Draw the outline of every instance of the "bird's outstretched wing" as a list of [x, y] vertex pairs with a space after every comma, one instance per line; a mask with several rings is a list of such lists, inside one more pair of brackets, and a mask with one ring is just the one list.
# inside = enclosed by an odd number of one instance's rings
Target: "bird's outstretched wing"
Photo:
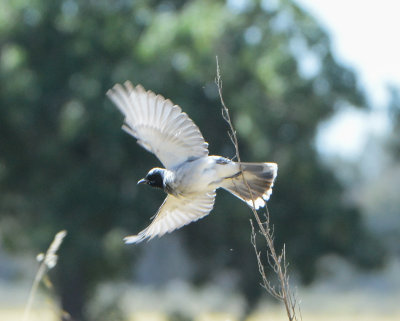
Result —
[[207, 215], [212, 210], [214, 203], [216, 194], [215, 190], [204, 194], [200, 194], [190, 197], [177, 197], [170, 195], [168, 195], [151, 224], [137, 235], [128, 236], [124, 238], [125, 243], [138, 243], [146, 239], [151, 239], [156, 236], [160, 237], [166, 233], [172, 232], [172, 231], [197, 220]]
[[125, 120], [123, 129], [136, 138], [139, 144], [149, 151], [155, 154], [166, 168], [169, 169], [185, 161], [190, 158], [196, 158], [208, 155], [208, 145], [205, 141], [199, 129], [189, 117], [186, 113], [182, 112], [181, 108], [160, 95], [156, 95], [150, 91], [146, 91], [143, 87], [139, 85], [135, 87], [128, 81], [123, 85], [117, 84], [107, 92], [108, 97], [110, 98], [125, 116]]

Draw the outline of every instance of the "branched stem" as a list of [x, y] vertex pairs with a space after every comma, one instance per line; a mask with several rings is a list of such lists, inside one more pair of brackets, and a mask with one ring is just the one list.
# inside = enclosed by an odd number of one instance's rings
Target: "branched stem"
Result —
[[[222, 107], [222, 116], [229, 126], [229, 136], [235, 148], [235, 156], [239, 165], [243, 181], [247, 188], [252, 199], [253, 206], [251, 208], [260, 233], [266, 241], [267, 245], [267, 257], [268, 263], [278, 278], [278, 285], [276, 288], [267, 277], [264, 264], [261, 259], [261, 251], [257, 250], [256, 239], [256, 234], [252, 219], [250, 221], [252, 229], [251, 238], [251, 242], [255, 250], [259, 272], [262, 278], [263, 282], [262, 286], [275, 298], [283, 302], [287, 315], [289, 321], [295, 321], [299, 320], [296, 313], [298, 306], [296, 299], [290, 288], [289, 281], [289, 276], [287, 270], [286, 254], [284, 245], [281, 253], [277, 254], [274, 243], [274, 233], [270, 226], [268, 208], [266, 205], [265, 222], [262, 221], [255, 207], [255, 201], [250, 188], [243, 173], [242, 168], [237, 135], [230, 117], [229, 111], [224, 101], [222, 93], [222, 82], [218, 58], [216, 57], [217, 72], [216, 83]], [[299, 311], [300, 319], [301, 321], [301, 314]]]

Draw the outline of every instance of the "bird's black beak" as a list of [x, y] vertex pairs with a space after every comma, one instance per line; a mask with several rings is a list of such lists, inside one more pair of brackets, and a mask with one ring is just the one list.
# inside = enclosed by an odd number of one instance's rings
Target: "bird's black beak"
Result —
[[137, 182], [137, 185], [145, 183], [148, 183], [148, 180], [145, 178], [142, 179]]

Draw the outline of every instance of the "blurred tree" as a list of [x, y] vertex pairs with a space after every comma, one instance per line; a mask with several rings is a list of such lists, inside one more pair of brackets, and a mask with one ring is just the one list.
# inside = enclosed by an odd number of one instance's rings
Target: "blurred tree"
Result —
[[389, 148], [395, 160], [397, 160], [400, 154], [400, 134], [399, 136], [400, 130], [400, 88], [393, 86], [391, 86], [387, 89], [390, 95], [390, 99], [388, 108], [390, 117], [392, 121], [393, 129], [393, 133], [389, 139]]
[[[115, 83], [129, 79], [169, 98], [181, 105], [199, 126], [210, 145], [211, 153], [233, 156], [233, 148], [225, 132], [227, 128], [219, 114], [220, 107], [215, 86], [215, 54], [219, 56], [223, 73], [225, 101], [231, 110], [238, 131], [243, 161], [277, 161], [280, 167], [270, 209], [279, 245], [286, 241], [291, 268], [299, 270], [304, 281], [311, 282], [318, 257], [328, 252], [338, 253], [364, 266], [378, 265], [380, 257], [373, 251], [366, 251], [365, 244], [374, 246], [363, 227], [358, 210], [342, 200], [342, 190], [333, 173], [324, 168], [317, 156], [313, 140], [317, 126], [343, 103], [364, 107], [365, 101], [353, 72], [337, 64], [332, 56], [328, 36], [310, 16], [290, 1], [171, 1], [163, 0], [141, 1], [117, 1], [37, 0], [32, 2], [10, 1], [1, 4], [0, 25], [1, 56], [0, 63], [0, 201], [2, 235], [8, 247], [42, 249], [56, 231], [67, 228], [69, 235], [60, 254], [60, 263], [56, 270], [58, 287], [63, 308], [77, 320], [88, 319], [84, 308], [99, 282], [127, 272], [128, 252], [137, 253], [136, 249], [124, 247], [121, 240], [125, 233], [139, 231], [161, 203], [162, 194], [147, 190], [139, 191], [134, 182], [157, 163], [154, 157], [134, 144], [134, 140], [120, 130], [121, 116], [103, 94]], [[258, 276], [255, 258], [249, 240], [248, 218], [245, 205], [220, 192], [215, 210], [211, 217], [178, 231], [197, 265], [195, 279], [200, 282], [208, 279], [211, 274], [229, 267], [239, 272], [239, 284], [251, 302], [258, 294]]]

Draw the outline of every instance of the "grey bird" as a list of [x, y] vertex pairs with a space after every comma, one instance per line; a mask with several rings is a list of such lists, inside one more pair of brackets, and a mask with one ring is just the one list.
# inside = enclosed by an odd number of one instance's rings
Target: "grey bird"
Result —
[[209, 156], [208, 145], [205, 141], [199, 129], [186, 113], [182, 112], [181, 108], [162, 96], [146, 90], [140, 85], [134, 87], [128, 80], [124, 85], [118, 84], [108, 91], [107, 95], [121, 111], [125, 118], [122, 128], [128, 133], [133, 136], [142, 147], [156, 155], [165, 168], [153, 168], [148, 173], [138, 184], [144, 183], [165, 190], [167, 196], [150, 225], [136, 235], [128, 236], [124, 238], [125, 243], [137, 243], [144, 240], [162, 236], [208, 215], [213, 208], [216, 195], [216, 189], [223, 188], [256, 209], [264, 206], [271, 195], [278, 168], [276, 163], [241, 163], [241, 169], [247, 183], [246, 185], [241, 174], [239, 163], [220, 156]]

